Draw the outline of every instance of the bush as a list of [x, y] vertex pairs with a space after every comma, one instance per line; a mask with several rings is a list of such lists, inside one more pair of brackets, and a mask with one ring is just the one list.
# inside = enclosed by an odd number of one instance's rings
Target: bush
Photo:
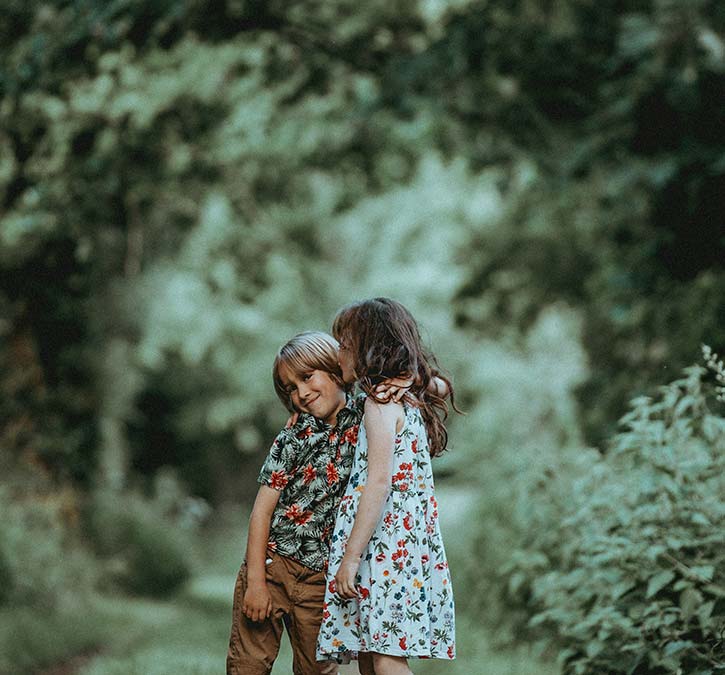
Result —
[[506, 569], [507, 585], [503, 593], [521, 634], [533, 630], [545, 643], [557, 649], [565, 674], [589, 675], [609, 673], [684, 673], [705, 675], [725, 667], [725, 463], [725, 419], [711, 411], [703, 387], [703, 369], [691, 367], [684, 378], [663, 388], [658, 399], [640, 398], [632, 402], [631, 411], [622, 419], [623, 431], [615, 436], [606, 456], [590, 460], [588, 470], [551, 478], [549, 486], [530, 507], [541, 514], [525, 545], [512, 557]]
[[158, 502], [145, 499], [133, 493], [119, 494], [104, 492], [96, 494], [89, 506], [87, 514], [87, 528], [97, 553], [108, 560], [109, 577], [124, 589], [137, 594], [155, 596], [167, 596], [180, 588], [191, 575], [192, 545], [187, 531], [173, 518], [161, 509]]
[[46, 612], [53, 611], [70, 602], [77, 602], [90, 593], [97, 575], [97, 564], [89, 554], [80, 547], [78, 533], [73, 521], [73, 493], [69, 491], [51, 492], [26, 495], [22, 500], [12, 497], [7, 490], [0, 487], [0, 602], [0, 606], [42, 607]]
[[9, 607], [0, 609], [0, 674], [36, 673], [55, 664], [56, 668], [49, 671], [54, 673], [71, 672], [70, 665], [66, 663], [67, 670], [57, 665], [80, 655], [87, 655], [96, 651], [109, 641], [113, 628], [106, 613], [98, 610], [93, 603], [84, 603], [65, 607], [59, 611], [49, 612], [37, 607]]

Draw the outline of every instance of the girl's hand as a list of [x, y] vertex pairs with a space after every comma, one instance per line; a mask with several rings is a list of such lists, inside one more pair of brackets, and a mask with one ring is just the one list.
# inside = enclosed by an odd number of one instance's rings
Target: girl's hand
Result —
[[272, 601], [266, 583], [248, 587], [244, 596], [242, 610], [245, 616], [252, 621], [257, 622], [263, 621], [270, 616], [272, 608]]
[[358, 597], [358, 593], [355, 587], [355, 582], [360, 563], [360, 558], [353, 560], [349, 559], [344, 555], [334, 579], [336, 592], [341, 598], [348, 599]]
[[408, 390], [414, 383], [413, 377], [398, 377], [396, 378], [390, 378], [377, 385], [374, 391], [376, 397], [381, 401], [391, 401], [400, 402], [405, 396]]
[[294, 412], [288, 419], [285, 425], [285, 428], [289, 428], [293, 426], [297, 421], [299, 417], [299, 413], [298, 412]]

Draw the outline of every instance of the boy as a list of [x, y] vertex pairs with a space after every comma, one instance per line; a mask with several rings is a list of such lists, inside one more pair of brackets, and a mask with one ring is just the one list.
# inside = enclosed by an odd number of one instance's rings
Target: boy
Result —
[[287, 630], [293, 650], [293, 672], [297, 675], [334, 675], [339, 671], [336, 663], [315, 661], [315, 647], [321, 621], [329, 541], [338, 503], [344, 491], [349, 475], [362, 411], [362, 399], [352, 397], [344, 388], [338, 363], [338, 344], [330, 335], [318, 332], [307, 332], [295, 336], [281, 348], [274, 361], [273, 378], [276, 392], [287, 409], [301, 414], [294, 425], [281, 431], [273, 443], [259, 476], [260, 487], [250, 518], [246, 558], [239, 572], [234, 593], [233, 621], [227, 660], [227, 675], [266, 675], [270, 673], [280, 645], [283, 623]]

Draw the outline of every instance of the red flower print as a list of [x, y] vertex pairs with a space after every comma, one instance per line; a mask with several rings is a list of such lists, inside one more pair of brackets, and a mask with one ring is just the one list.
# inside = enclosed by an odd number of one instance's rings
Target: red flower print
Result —
[[408, 513], [407, 513], [403, 520], [403, 524], [406, 530], [411, 530], [413, 526], [412, 519], [412, 514]]
[[364, 587], [360, 586], [362, 587], [359, 587], [359, 593], [362, 600], [364, 600], [368, 598], [370, 593], [368, 589]]
[[411, 446], [412, 451], [415, 455], [417, 452], [417, 439], [413, 439]]
[[407, 650], [407, 647], [406, 636], [403, 636], [399, 641], [399, 645], [402, 650]]
[[343, 437], [343, 441], [350, 444], [356, 444], [358, 436], [358, 426], [356, 425], [349, 428], [344, 432]]
[[442, 562], [435, 565], [435, 569], [438, 570], [442, 570], [448, 567], [447, 563], [446, 562]]
[[274, 540], [269, 540], [267, 544], [267, 548], [272, 551], [276, 551], [277, 549], [277, 544]]
[[303, 470], [303, 480], [305, 485], [308, 485], [311, 481], [315, 479], [317, 475], [317, 471], [312, 465], [308, 463], [308, 464]]
[[328, 585], [328, 591], [333, 594], [336, 593], [336, 584], [334, 579], [331, 579]]
[[453, 645], [450, 645], [448, 648], [447, 652], [448, 658], [453, 659], [454, 657], [454, 649]]
[[286, 518], [296, 521], [303, 513], [301, 509], [298, 504], [293, 504], [286, 509], [284, 514]]
[[397, 546], [400, 548], [404, 547], [406, 542], [405, 539], [402, 539], [397, 542]]
[[303, 525], [307, 524], [310, 520], [312, 516], [312, 511], [304, 511], [294, 518], [294, 522], [298, 525]]
[[339, 482], [339, 474], [336, 466], [332, 462], [328, 462], [326, 469], [327, 479], [328, 484], [333, 484]]
[[429, 557], [426, 553], [421, 556], [421, 560], [424, 564], [428, 562], [429, 561]]
[[381, 562], [386, 559], [384, 558], [386, 557], [384, 553], [382, 552], [381, 552], [377, 554], [375, 558], [376, 562]]
[[286, 475], [284, 471], [273, 471], [270, 478], [270, 487], [274, 489], [280, 490], [284, 488], [287, 484], [289, 480], [288, 476]]
[[307, 438], [313, 434], [312, 428], [308, 426], [304, 429], [299, 432], [298, 431], [297, 438], [299, 439], [303, 439]]
[[334, 445], [337, 441], [337, 433], [333, 431], [329, 434], [328, 440], [329, 440], [330, 445]]

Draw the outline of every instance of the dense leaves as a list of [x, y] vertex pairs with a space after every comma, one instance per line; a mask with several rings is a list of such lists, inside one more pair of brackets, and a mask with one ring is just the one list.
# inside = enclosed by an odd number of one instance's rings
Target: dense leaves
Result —
[[621, 420], [624, 430], [614, 438], [608, 455], [579, 466], [579, 472], [553, 478], [548, 498], [539, 496], [542, 506], [525, 548], [516, 553], [507, 567], [507, 601], [526, 608], [529, 628], [557, 645], [565, 673], [713, 673], [725, 666], [725, 502], [725, 419], [709, 409], [702, 383], [703, 369], [693, 367], [684, 378], [665, 387], [655, 399], [636, 398], [629, 413]]
[[[664, 367], [677, 370], [692, 362], [695, 344], [707, 340], [722, 345], [725, 286], [725, 196], [725, 146], [723, 142], [725, 78], [725, 17], [718, 2], [555, 3], [558, 11], [536, 12], [530, 3], [517, 3], [511, 17], [492, 2], [477, 12], [479, 24], [474, 32], [466, 16], [451, 25], [451, 42], [461, 51], [460, 64], [481, 36], [497, 36], [502, 21], [508, 21], [504, 47], [468, 65], [460, 78], [473, 100], [480, 101], [487, 82], [504, 81], [518, 119], [507, 127], [509, 137], [521, 147], [519, 169], [511, 174], [507, 209], [496, 228], [483, 228], [475, 237], [470, 276], [459, 294], [459, 322], [495, 334], [514, 326], [530, 325], [542, 305], [560, 298], [584, 310], [584, 340], [592, 365], [592, 375], [579, 391], [581, 421], [589, 441], [599, 443], [611, 432], [628, 396], [661, 382]], [[481, 126], [464, 125], [473, 132], [486, 134], [484, 107], [475, 108]], [[691, 307], [698, 306], [698, 321], [690, 321]], [[496, 109], [494, 120], [507, 119]]]

